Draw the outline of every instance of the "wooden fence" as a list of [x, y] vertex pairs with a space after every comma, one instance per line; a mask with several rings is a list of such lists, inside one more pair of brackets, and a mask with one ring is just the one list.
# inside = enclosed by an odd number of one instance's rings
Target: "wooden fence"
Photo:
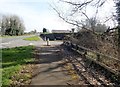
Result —
[[82, 46], [80, 46], [76, 44], [77, 42], [77, 40], [76, 39], [72, 37], [68, 37], [65, 41], [64, 39], [64, 45], [68, 46], [70, 48], [80, 54], [86, 56], [84, 57], [96, 63], [97, 64], [98, 64], [106, 69], [117, 76], [118, 77], [120, 77], [120, 60], [116, 58], [103, 54], [99, 52], [94, 51], [90, 49], [86, 48]]

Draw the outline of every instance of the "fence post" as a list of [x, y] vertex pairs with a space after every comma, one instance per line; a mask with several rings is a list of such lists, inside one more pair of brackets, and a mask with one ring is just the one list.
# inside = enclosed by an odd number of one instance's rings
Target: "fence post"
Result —
[[97, 54], [97, 59], [95, 60], [100, 61], [100, 54]]
[[85, 51], [83, 55], [84, 58], [86, 58], [87, 52]]
[[76, 45], [76, 50], [78, 50], [78, 45]]

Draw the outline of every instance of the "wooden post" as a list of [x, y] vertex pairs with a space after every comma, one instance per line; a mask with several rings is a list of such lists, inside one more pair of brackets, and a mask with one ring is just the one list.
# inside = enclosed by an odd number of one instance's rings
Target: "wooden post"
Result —
[[87, 51], [85, 51], [83, 55], [83, 58], [86, 59]]
[[118, 30], [118, 59], [120, 59], [120, 25], [119, 23]]
[[100, 56], [101, 55], [97, 54], [97, 61], [100, 61]]

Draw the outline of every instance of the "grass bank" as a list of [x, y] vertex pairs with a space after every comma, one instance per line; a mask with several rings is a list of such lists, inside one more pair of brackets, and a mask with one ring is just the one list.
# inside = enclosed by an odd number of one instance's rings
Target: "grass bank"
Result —
[[33, 37], [24, 38], [24, 40], [31, 41], [39, 41], [40, 39], [40, 37], [38, 36], [31, 36]]
[[11, 38], [18, 37], [27, 36], [31, 36], [35, 34], [25, 34], [23, 35], [16, 36], [12, 36], [6, 35], [0, 36], [0, 38]]
[[6, 36], [0, 36], [0, 38], [8, 38], [17, 37], [19, 36], [10, 36], [4, 35]]
[[24, 81], [30, 78], [30, 77], [29, 73], [25, 75], [21, 76], [22, 75], [18, 75], [19, 71], [23, 69], [23, 67], [24, 67], [31, 62], [32, 62], [34, 61], [32, 53], [33, 52], [33, 48], [35, 47], [31, 46], [22, 46], [24, 47], [20, 47], [10, 48], [2, 49], [2, 70], [1, 68], [2, 72], [2, 85], [5, 86], [9, 86], [14, 83], [13, 82], [13, 81], [18, 80], [19, 80], [21, 77], [23, 81]]

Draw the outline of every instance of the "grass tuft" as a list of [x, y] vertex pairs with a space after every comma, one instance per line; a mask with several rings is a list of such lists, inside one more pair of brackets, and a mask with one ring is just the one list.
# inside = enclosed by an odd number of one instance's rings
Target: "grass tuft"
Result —
[[31, 36], [33, 37], [24, 38], [24, 40], [31, 41], [39, 41], [40, 39], [40, 37], [38, 36]]

